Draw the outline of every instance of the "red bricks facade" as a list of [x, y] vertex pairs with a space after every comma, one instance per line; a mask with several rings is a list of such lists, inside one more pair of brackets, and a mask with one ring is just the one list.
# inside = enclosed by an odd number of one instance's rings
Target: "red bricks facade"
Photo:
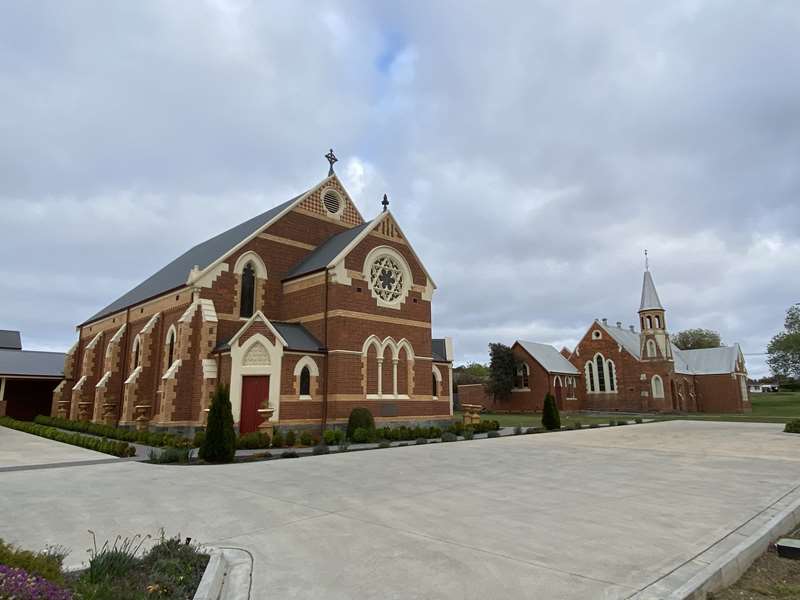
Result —
[[[204, 270], [187, 273], [187, 285], [82, 326], [75, 350], [68, 355], [68, 375], [53, 395], [56, 414], [144, 428], [190, 428], [203, 426], [211, 394], [219, 382], [230, 386], [235, 422], [240, 419], [244, 377], [269, 378], [269, 407], [275, 410], [274, 420], [278, 425], [309, 426], [344, 423], [353, 407], [367, 406], [379, 422], [449, 419], [451, 415], [451, 362], [433, 361], [431, 329], [432, 282], [390, 213], [384, 213], [364, 230], [336, 264], [288, 280], [289, 271], [330, 238], [364, 222], [335, 175], [328, 178], [279, 216]], [[372, 292], [367, 257], [389, 252], [405, 273], [402, 299], [384, 307]], [[321, 348], [294, 348], [273, 325], [300, 324], [318, 340]], [[250, 319], [239, 317], [245, 264], [255, 269], [254, 314]], [[326, 208], [322, 196], [331, 189], [337, 192], [343, 205], [336, 215]], [[300, 372], [311, 372], [309, 394], [300, 394]]]

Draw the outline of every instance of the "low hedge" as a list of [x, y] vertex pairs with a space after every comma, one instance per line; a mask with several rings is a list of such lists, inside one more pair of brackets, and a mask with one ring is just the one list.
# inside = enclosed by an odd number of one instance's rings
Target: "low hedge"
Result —
[[35, 423], [46, 426], [89, 434], [112, 439], [158, 447], [174, 447], [179, 448], [192, 446], [192, 440], [173, 434], [162, 432], [136, 431], [88, 421], [80, 421], [40, 415], [35, 418]]
[[9, 417], [1, 417], [0, 425], [56, 441], [73, 445], [120, 457], [134, 456], [137, 450], [125, 441], [113, 440], [102, 438], [85, 436], [78, 433], [67, 433], [56, 428], [37, 423], [18, 421]]
[[790, 433], [800, 433], [800, 419], [796, 419], [786, 423], [784, 431]]

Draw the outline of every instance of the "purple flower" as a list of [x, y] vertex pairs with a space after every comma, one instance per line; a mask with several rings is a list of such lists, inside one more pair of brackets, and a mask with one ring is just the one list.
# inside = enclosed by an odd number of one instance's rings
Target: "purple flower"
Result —
[[71, 592], [39, 576], [30, 574], [22, 568], [14, 568], [0, 564], [0, 598], [12, 598], [16, 600], [72, 600]]

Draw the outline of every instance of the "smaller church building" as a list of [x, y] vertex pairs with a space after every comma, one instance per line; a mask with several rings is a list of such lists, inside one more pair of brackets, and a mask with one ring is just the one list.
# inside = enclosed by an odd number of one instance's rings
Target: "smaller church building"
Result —
[[508, 399], [496, 399], [484, 394], [482, 386], [459, 386], [459, 398], [462, 403], [483, 405], [491, 410], [524, 411], [541, 411], [545, 394], [552, 393], [561, 410], [621, 411], [634, 412], [747, 412], [751, 410], [744, 357], [738, 345], [683, 351], [672, 343], [667, 327], [666, 312], [660, 301], [651, 272], [645, 269], [637, 325], [623, 326], [621, 322], [611, 325], [606, 318], [595, 320], [572, 351], [565, 348], [559, 352], [550, 345], [523, 341], [516, 341], [512, 348], [519, 364], [514, 388]]

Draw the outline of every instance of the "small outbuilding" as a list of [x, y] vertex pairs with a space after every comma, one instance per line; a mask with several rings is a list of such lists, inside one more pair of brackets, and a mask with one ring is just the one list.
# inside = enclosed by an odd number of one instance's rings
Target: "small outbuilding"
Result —
[[53, 391], [63, 377], [63, 369], [66, 353], [31, 351], [22, 350], [20, 331], [0, 330], [0, 416], [8, 416], [22, 420], [31, 420], [39, 414], [50, 415]]

